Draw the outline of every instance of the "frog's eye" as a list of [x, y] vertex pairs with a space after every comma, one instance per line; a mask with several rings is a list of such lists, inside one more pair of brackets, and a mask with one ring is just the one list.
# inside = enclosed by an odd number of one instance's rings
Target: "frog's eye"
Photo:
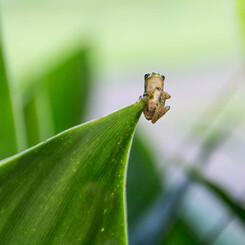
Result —
[[144, 75], [144, 78], [145, 80], [149, 77], [150, 73], [148, 73]]
[[164, 82], [165, 78], [165, 77], [162, 73], [161, 76]]

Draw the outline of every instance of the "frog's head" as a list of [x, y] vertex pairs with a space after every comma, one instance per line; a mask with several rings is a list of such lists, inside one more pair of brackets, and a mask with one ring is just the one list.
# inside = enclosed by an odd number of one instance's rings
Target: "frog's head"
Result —
[[160, 87], [163, 91], [164, 84], [164, 81], [165, 77], [161, 74], [160, 73], [152, 72], [153, 73], [149, 73], [145, 74], [145, 93], [149, 92], [153, 90], [158, 87], [159, 89]]
[[162, 79], [164, 82], [165, 78], [164, 75], [161, 74], [156, 72], [153, 72], [145, 74], [144, 79], [145, 77], [145, 81], [150, 78], [153, 77], [158, 77]]

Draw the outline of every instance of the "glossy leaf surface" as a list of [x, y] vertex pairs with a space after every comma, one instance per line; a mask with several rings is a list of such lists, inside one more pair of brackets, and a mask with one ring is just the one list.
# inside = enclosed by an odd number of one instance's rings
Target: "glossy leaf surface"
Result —
[[216, 196], [221, 199], [226, 206], [230, 208], [230, 209], [237, 217], [241, 219], [241, 220], [245, 225], [245, 209], [242, 204], [240, 200], [240, 202], [235, 200], [231, 196], [231, 195], [220, 186], [211, 180], [206, 177], [205, 176], [202, 172], [197, 169], [193, 168], [188, 170], [189, 175], [195, 180], [202, 184], [208, 189], [216, 195], [214, 196]]

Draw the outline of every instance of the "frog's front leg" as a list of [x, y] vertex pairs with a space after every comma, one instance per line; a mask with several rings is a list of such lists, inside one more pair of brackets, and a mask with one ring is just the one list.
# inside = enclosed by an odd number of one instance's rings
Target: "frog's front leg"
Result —
[[144, 92], [143, 97], [148, 97], [148, 96], [152, 99], [154, 96], [156, 90], [160, 90], [161, 89], [157, 87], [152, 90], [148, 92]]
[[165, 106], [165, 103], [161, 104], [156, 108], [156, 109], [154, 114], [152, 118], [152, 122], [153, 124], [165, 114], [170, 108], [170, 106]]

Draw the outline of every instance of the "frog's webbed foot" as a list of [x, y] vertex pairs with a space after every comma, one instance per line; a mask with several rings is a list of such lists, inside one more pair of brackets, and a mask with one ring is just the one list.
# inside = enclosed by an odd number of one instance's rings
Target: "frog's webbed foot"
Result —
[[170, 108], [170, 106], [165, 106], [165, 102], [164, 104], [162, 104], [158, 107], [157, 107], [155, 112], [152, 118], [152, 122], [153, 124], [165, 114]]
[[171, 95], [166, 92], [162, 92], [162, 94], [160, 102], [162, 105], [165, 105], [165, 101], [166, 99], [170, 99], [171, 97]]
[[165, 99], [170, 99], [171, 97], [171, 95], [166, 92], [163, 93]]
[[140, 95], [138, 101], [142, 101], [141, 100], [145, 101], [146, 104], [148, 101], [148, 99], [149, 93], [145, 93], [142, 95]]

